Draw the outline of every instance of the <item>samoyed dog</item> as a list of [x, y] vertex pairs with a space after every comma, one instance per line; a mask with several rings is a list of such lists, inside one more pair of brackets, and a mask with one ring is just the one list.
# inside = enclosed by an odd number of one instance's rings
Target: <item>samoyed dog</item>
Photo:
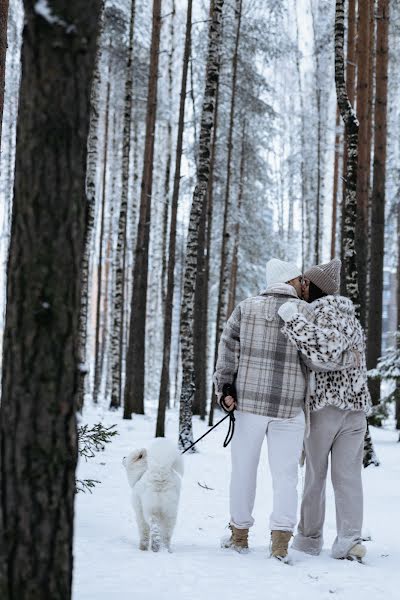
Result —
[[135, 512], [140, 538], [139, 549], [148, 550], [150, 544], [152, 551], [157, 552], [163, 544], [171, 552], [171, 539], [175, 524], [177, 515], [181, 484], [184, 469], [183, 460], [175, 444], [164, 438], [156, 438], [151, 444], [147, 450], [143, 448], [133, 451], [127, 456], [123, 458], [129, 484], [132, 489], [132, 502]]

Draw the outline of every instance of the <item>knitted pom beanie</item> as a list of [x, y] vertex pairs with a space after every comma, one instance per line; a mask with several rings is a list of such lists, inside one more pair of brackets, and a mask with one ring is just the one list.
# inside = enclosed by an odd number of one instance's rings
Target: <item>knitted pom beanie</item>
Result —
[[337, 258], [335, 258], [327, 263], [311, 267], [304, 273], [304, 277], [308, 279], [326, 294], [338, 294], [340, 286], [341, 261]]

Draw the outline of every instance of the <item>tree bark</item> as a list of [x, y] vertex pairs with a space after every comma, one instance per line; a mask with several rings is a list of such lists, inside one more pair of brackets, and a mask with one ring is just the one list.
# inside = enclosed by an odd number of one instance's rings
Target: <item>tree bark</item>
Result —
[[[397, 347], [400, 348], [400, 203], [398, 200], [397, 207], [397, 292], [396, 296], [397, 304]], [[396, 386], [396, 401], [395, 409], [396, 429], [400, 431], [400, 381], [397, 379]], [[400, 442], [400, 433], [398, 442]]]
[[131, 419], [131, 413], [144, 414], [145, 345], [145, 336], [147, 292], [148, 261], [153, 175], [154, 143], [157, 105], [157, 93], [159, 54], [161, 23], [161, 0], [153, 0], [152, 34], [150, 54], [150, 67], [147, 102], [146, 128], [139, 217], [133, 274], [133, 285], [126, 376], [124, 399], [124, 419]]
[[57, 1], [52, 2], [51, 14], [42, 15], [35, 11], [34, 3], [26, 1], [22, 54], [22, 75], [19, 106], [13, 214], [8, 268], [7, 299], [0, 422], [0, 595], [3, 600], [67, 600], [71, 597], [73, 521], [77, 451], [76, 413], [79, 376], [79, 320], [82, 266], [87, 222], [87, 207], [85, 193], [85, 170], [89, 124], [90, 80], [93, 74], [101, 7], [100, 0]]
[[126, 69], [123, 127], [121, 189], [121, 200], [118, 224], [117, 246], [114, 263], [115, 276], [113, 310], [113, 323], [111, 343], [111, 371], [112, 375], [110, 408], [117, 408], [121, 405], [122, 397], [122, 374], [124, 357], [123, 353], [125, 294], [125, 281], [127, 217], [129, 184], [129, 175], [131, 139], [132, 98], [133, 76], [134, 33], [136, 10], [136, 0], [131, 0], [131, 6], [128, 55]]
[[3, 112], [4, 102], [5, 78], [6, 55], [7, 49], [7, 36], [8, 14], [8, 8], [9, 0], [0, 0], [0, 143], [1, 145]]
[[192, 400], [195, 390], [194, 372], [193, 337], [193, 324], [194, 292], [197, 268], [198, 238], [198, 229], [204, 204], [207, 198], [210, 170], [210, 153], [212, 133], [215, 122], [215, 104], [217, 85], [219, 74], [219, 54], [221, 34], [221, 23], [224, 0], [213, 0], [209, 31], [209, 41], [203, 105], [200, 130], [197, 186], [194, 191], [190, 216], [185, 267], [184, 286], [180, 330], [182, 353], [182, 382], [180, 400], [179, 431], [179, 444], [181, 449], [186, 449], [193, 441], [192, 426]]
[[369, 176], [370, 146], [368, 120], [369, 116], [369, 95], [370, 83], [369, 79], [370, 35], [370, 0], [365, 0], [359, 8], [358, 21], [357, 68], [357, 114], [359, 122], [358, 145], [357, 186], [357, 216], [355, 232], [355, 244], [360, 304], [360, 318], [362, 325], [366, 326], [366, 304], [367, 270], [368, 209], [369, 195]]
[[338, 213], [337, 205], [339, 177], [340, 146], [340, 113], [337, 107], [335, 129], [335, 145], [334, 162], [333, 185], [332, 210], [331, 239], [331, 247], [330, 254], [332, 260], [336, 255], [337, 221], [337, 211]]
[[109, 135], [109, 121], [110, 89], [110, 83], [109, 79], [110, 71], [108, 67], [108, 76], [106, 96], [105, 115], [105, 127], [103, 151], [102, 176], [102, 191], [100, 215], [100, 231], [98, 269], [97, 286], [95, 340], [94, 358], [95, 362], [94, 377], [93, 400], [96, 403], [98, 399], [101, 376], [102, 355], [100, 342], [101, 328], [101, 305], [102, 293], [103, 271], [103, 255], [104, 239], [105, 217], [106, 192], [108, 167], [107, 163], [108, 157]]
[[[377, 14], [376, 74], [375, 120], [374, 139], [373, 184], [371, 211], [371, 229], [370, 250], [371, 254], [370, 269], [370, 299], [368, 317], [367, 357], [367, 368], [371, 369], [376, 367], [377, 361], [381, 354], [382, 328], [382, 306], [384, 250], [385, 200], [386, 168], [387, 122], [388, 59], [389, 0], [379, 0]], [[380, 399], [380, 380], [370, 380], [369, 385], [373, 404], [378, 404]]]
[[[356, 94], [356, 57], [357, 11], [357, 4], [356, 0], [348, 0], [348, 12], [347, 21], [348, 25], [347, 32], [346, 74], [346, 87], [349, 101], [352, 106], [355, 106]], [[344, 245], [345, 235], [344, 231], [345, 219], [345, 204], [346, 186], [344, 181], [342, 193], [341, 231], [340, 242], [340, 255], [342, 263], [341, 280], [341, 294], [346, 295], [345, 258], [345, 252]], [[342, 171], [344, 180], [347, 169], [347, 156], [348, 152], [346, 135], [344, 135], [344, 141], [342, 165]]]
[[344, 221], [343, 230], [344, 266], [344, 276], [346, 294], [354, 303], [358, 317], [360, 313], [360, 305], [355, 246], [355, 226], [357, 211], [357, 203], [356, 199], [357, 181], [358, 135], [359, 124], [356, 114], [349, 99], [346, 87], [344, 63], [344, 0], [336, 0], [335, 31], [335, 81], [338, 105], [345, 127], [345, 132], [347, 153], [345, 183], [345, 202], [343, 210], [343, 217]]
[[184, 124], [186, 96], [188, 68], [191, 44], [192, 12], [192, 0], [188, 0], [185, 41], [182, 70], [179, 113], [176, 149], [173, 191], [171, 205], [171, 216], [168, 259], [167, 282], [167, 289], [165, 305], [164, 326], [163, 361], [160, 386], [156, 430], [156, 437], [163, 437], [165, 433], [165, 410], [170, 403], [170, 375], [171, 339], [173, 308], [173, 299], [175, 283], [174, 273], [175, 267], [177, 224], [177, 216], [181, 174], [181, 161], [182, 157]]
[[226, 183], [224, 203], [224, 209], [222, 237], [219, 282], [219, 288], [217, 310], [215, 342], [214, 357], [214, 369], [217, 361], [219, 341], [227, 318], [229, 282], [230, 278], [230, 270], [231, 266], [228, 261], [229, 249], [228, 245], [231, 234], [229, 227], [230, 223], [231, 199], [232, 156], [233, 148], [233, 137], [235, 114], [238, 60], [242, 11], [242, 0], [236, 0], [235, 4], [236, 32], [234, 52], [232, 59], [232, 74], [231, 97], [228, 134], [227, 147], [227, 160]]

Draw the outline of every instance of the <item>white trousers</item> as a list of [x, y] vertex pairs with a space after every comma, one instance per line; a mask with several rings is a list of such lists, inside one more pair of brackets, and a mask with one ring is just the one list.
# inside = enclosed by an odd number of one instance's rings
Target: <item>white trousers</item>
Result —
[[283, 419], [263, 416], [245, 412], [236, 411], [235, 431], [231, 445], [232, 468], [230, 490], [230, 500], [231, 524], [240, 529], [250, 528], [255, 523], [252, 514], [255, 498], [257, 478], [257, 471], [263, 439], [267, 437], [269, 464], [272, 478], [273, 490], [273, 510], [270, 516], [270, 530], [277, 530], [294, 531], [297, 519], [297, 501], [298, 464], [302, 450], [305, 426], [305, 420], [303, 410], [293, 418]]

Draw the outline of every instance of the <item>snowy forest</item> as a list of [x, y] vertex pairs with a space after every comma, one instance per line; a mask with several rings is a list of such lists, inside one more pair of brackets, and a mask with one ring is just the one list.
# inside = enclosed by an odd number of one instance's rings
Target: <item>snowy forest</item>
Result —
[[[0, 357], [2, 371], [0, 415], [0, 600], [151, 600], [191, 598], [279, 598], [395, 598], [400, 555], [396, 527], [400, 492], [400, 0], [0, 0]], [[222, 447], [228, 420], [185, 454], [185, 473], [172, 554], [151, 555], [137, 550], [137, 532], [122, 460], [130, 452], [166, 436], [183, 451], [226, 415], [216, 400], [213, 379], [223, 328], [237, 305], [266, 287], [266, 264], [272, 257], [296, 264], [301, 272], [337, 257], [342, 260], [340, 294], [350, 299], [365, 333], [368, 385], [372, 401], [363, 457], [365, 568], [348, 561], [332, 561], [326, 547], [318, 558], [296, 553], [292, 568], [266, 562], [266, 526], [250, 538], [255, 551], [246, 557], [221, 551], [218, 541], [229, 519], [230, 450]], [[259, 526], [273, 501], [264, 448], [255, 509]], [[327, 488], [326, 538], [335, 537], [334, 495], [330, 482]], [[305, 478], [299, 470], [299, 495]]]

